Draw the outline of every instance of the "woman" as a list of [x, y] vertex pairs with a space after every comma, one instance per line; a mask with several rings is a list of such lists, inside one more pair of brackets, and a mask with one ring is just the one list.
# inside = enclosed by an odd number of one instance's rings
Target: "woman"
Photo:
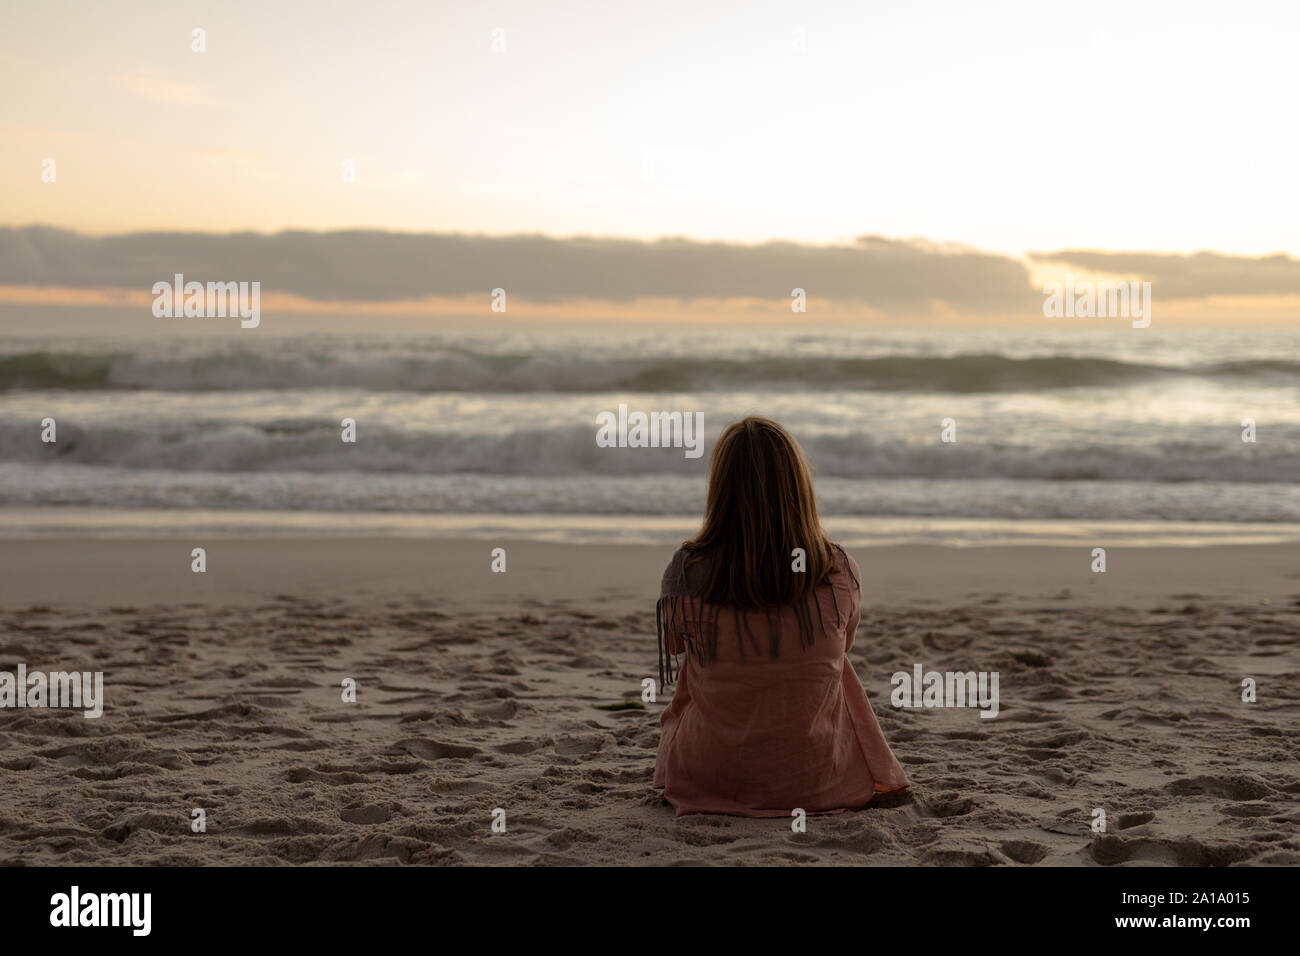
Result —
[[727, 426], [712, 452], [706, 510], [702, 531], [676, 552], [665, 573], [657, 609], [661, 687], [678, 679], [674, 697], [663, 713], [654, 784], [681, 813], [724, 813], [758, 817], [787, 816], [798, 807], [810, 813], [860, 808], [877, 793], [909, 787], [908, 780], [885, 740], [863, 688], [846, 656], [858, 624], [861, 593], [858, 566], [820, 529], [809, 468], [796, 442], [779, 423], [753, 416]]

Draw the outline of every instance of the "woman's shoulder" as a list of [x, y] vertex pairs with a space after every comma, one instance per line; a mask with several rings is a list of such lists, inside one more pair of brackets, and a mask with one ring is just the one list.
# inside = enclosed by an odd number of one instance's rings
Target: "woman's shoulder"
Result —
[[690, 593], [699, 582], [701, 572], [707, 560], [707, 556], [703, 552], [682, 546], [678, 548], [672, 556], [663, 574], [661, 589], [661, 595], [681, 595]]
[[861, 574], [857, 563], [851, 555], [839, 544], [831, 542], [831, 546], [835, 567], [832, 578], [842, 585], [854, 590], [861, 590]]

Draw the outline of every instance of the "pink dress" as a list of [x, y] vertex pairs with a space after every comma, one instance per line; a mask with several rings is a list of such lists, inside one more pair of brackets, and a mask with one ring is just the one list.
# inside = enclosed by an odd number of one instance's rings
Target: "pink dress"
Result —
[[883, 735], [863, 687], [847, 657], [859, 619], [860, 577], [855, 561], [836, 546], [836, 569], [828, 582], [818, 587], [807, 600], [767, 614], [711, 606], [690, 595], [697, 581], [689, 580], [680, 549], [667, 569], [659, 608], [661, 655], [669, 664], [660, 680], [671, 679], [673, 663], [682, 655], [674, 696], [663, 712], [654, 781], [680, 814], [721, 813], [755, 817], [786, 817], [797, 807], [811, 814], [861, 808], [877, 793], [909, 787], [908, 780]]

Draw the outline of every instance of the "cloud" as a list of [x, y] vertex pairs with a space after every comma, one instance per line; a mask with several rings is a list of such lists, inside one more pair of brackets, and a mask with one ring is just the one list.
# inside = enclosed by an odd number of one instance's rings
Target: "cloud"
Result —
[[1270, 295], [1300, 295], [1300, 260], [1280, 254], [1260, 257], [1231, 256], [1213, 252], [1201, 252], [1185, 255], [1174, 254], [1065, 250], [1051, 253], [1030, 253], [1028, 258], [1039, 263], [1051, 263], [1095, 272], [1118, 275], [1134, 275], [1152, 283], [1152, 293], [1167, 299], [1193, 299], [1219, 295], [1265, 296]]
[[501, 237], [361, 231], [212, 234], [190, 233], [144, 233], [97, 237], [46, 227], [0, 229], [0, 283], [33, 286], [145, 288], [178, 272], [196, 280], [259, 280], [266, 289], [322, 301], [386, 301], [433, 296], [483, 295], [500, 286], [513, 296], [542, 303], [578, 298], [624, 301], [649, 298], [788, 298], [797, 286], [811, 298], [845, 300], [898, 311], [944, 306], [982, 312], [1039, 307], [1041, 292], [1031, 286], [1027, 264], [1005, 256], [867, 236], [843, 245], [818, 246], [781, 242], [752, 245], [672, 239], [650, 241], [522, 235]]
[[210, 234], [155, 232], [96, 237], [48, 227], [0, 228], [0, 285], [78, 289], [145, 289], [178, 273], [199, 281], [260, 281], [265, 294], [293, 296], [320, 303], [388, 303], [438, 297], [486, 296], [497, 287], [506, 289], [512, 302], [559, 303], [579, 299], [628, 303], [649, 300], [787, 300], [796, 286], [812, 299], [849, 303], [891, 314], [1041, 315], [1042, 291], [1031, 275], [1031, 265], [1147, 279], [1163, 299], [1194, 299], [1228, 295], [1255, 297], [1300, 295], [1300, 261], [1283, 256], [1253, 258], [1205, 252], [1191, 255], [1073, 251], [1031, 254], [1028, 260], [921, 241], [865, 237], [840, 245], [806, 245], [781, 241], [754, 245], [674, 239], [647, 241], [601, 238], [554, 238], [541, 235], [490, 236], [359, 231]]

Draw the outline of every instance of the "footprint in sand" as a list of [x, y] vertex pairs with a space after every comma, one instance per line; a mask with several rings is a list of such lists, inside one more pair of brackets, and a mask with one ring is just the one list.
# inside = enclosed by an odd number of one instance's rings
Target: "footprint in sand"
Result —
[[923, 801], [917, 801], [917, 806], [922, 816], [945, 817], [961, 816], [971, 813], [974, 807], [974, 799], [955, 793], [944, 793]]
[[430, 793], [442, 795], [451, 794], [477, 794], [493, 788], [490, 784], [475, 780], [453, 779], [435, 779], [428, 784], [427, 788]]
[[1121, 830], [1140, 826], [1150, 822], [1155, 818], [1155, 813], [1148, 811], [1121, 814], [1117, 819], [1117, 828]]
[[452, 758], [466, 758], [479, 754], [478, 748], [416, 738], [411, 738], [397, 741], [386, 753], [407, 753], [425, 760], [431, 761]]
[[340, 819], [344, 822], [358, 824], [376, 824], [388, 822], [393, 817], [393, 809], [387, 806], [375, 804], [365, 806], [344, 808], [340, 813]]
[[1265, 802], [1251, 802], [1253, 803], [1225, 804], [1215, 808], [1226, 816], [1241, 818], [1252, 818], [1268, 816], [1278, 812], [1278, 806]]
[[550, 738], [535, 740], [525, 740], [513, 741], [497, 745], [493, 749], [501, 753], [516, 755], [528, 754], [554, 743], [555, 742]]
[[1038, 863], [1048, 855], [1049, 848], [1041, 844], [1025, 840], [1018, 840], [1014, 841], [1005, 841], [1000, 844], [1001, 852], [1015, 862], [1021, 864], [1030, 865]]
[[590, 735], [563, 735], [555, 741], [555, 750], [557, 754], [568, 756], [593, 754], [601, 750], [605, 742], [605, 736], [592, 734]]
[[1164, 787], [1165, 792], [1178, 796], [1202, 794], [1244, 801], [1259, 800], [1274, 794], [1273, 788], [1258, 778], [1245, 774], [1213, 776], [1206, 775], [1175, 780]]

